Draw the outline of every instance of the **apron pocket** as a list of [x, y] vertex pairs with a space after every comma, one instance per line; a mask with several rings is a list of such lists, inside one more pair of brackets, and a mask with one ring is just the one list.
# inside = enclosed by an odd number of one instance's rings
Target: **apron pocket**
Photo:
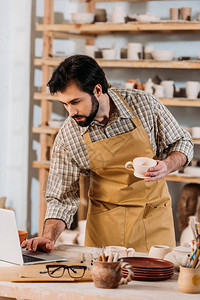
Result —
[[172, 249], [175, 245], [175, 241], [174, 226], [173, 219], [172, 210], [171, 206], [167, 204], [167, 203], [162, 206], [154, 207], [150, 204], [147, 203], [145, 208], [143, 222], [144, 222], [146, 243], [148, 251], [150, 250], [151, 246], [156, 245], [167, 245], [171, 247]]
[[118, 207], [100, 213], [92, 214], [88, 214], [87, 218], [86, 233], [85, 242], [85, 246], [97, 247], [108, 246], [123, 246], [125, 238], [124, 226], [125, 212], [125, 207], [118, 206]]

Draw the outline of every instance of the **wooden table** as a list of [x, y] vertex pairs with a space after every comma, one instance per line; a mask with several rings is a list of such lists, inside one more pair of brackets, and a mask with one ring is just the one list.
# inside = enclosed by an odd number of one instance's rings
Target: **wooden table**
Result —
[[[151, 282], [137, 281], [132, 281], [127, 284], [129, 285], [123, 285], [116, 289], [102, 289], [96, 288], [92, 282], [43, 282], [23, 283], [25, 282], [16, 283], [4, 281], [0, 281], [0, 299], [5, 299], [1, 297], [11, 297], [17, 299], [49, 300], [112, 300], [122, 299], [127, 300], [156, 300], [154, 299], [167, 300], [187, 300], [200, 299], [200, 294], [187, 294], [179, 292], [177, 285], [178, 273], [175, 273], [171, 279], [164, 281]], [[95, 251], [95, 249], [83, 247], [65, 246], [66, 247], [61, 246], [56, 252], [61, 255], [65, 255], [68, 261], [78, 261], [80, 254], [84, 252], [86, 259], [85, 263], [90, 264], [90, 259], [89, 259], [91, 251]]]

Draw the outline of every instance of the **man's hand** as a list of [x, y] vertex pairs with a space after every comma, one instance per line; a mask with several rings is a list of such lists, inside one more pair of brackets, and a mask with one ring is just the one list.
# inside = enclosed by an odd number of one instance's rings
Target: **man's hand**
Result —
[[145, 182], [148, 182], [155, 181], [163, 179], [166, 175], [177, 170], [181, 167], [185, 165], [187, 161], [187, 157], [183, 153], [175, 151], [176, 152], [172, 152], [167, 158], [166, 157], [163, 161], [157, 160], [157, 165], [153, 167], [149, 168], [149, 170], [144, 175], [150, 178], [145, 178]]
[[44, 237], [36, 237], [22, 242], [21, 246], [22, 248], [26, 248], [26, 250], [30, 250], [34, 251], [39, 250], [37, 251], [49, 252], [54, 250], [54, 242]]
[[54, 250], [54, 245], [58, 237], [65, 228], [65, 222], [59, 219], [47, 219], [44, 225], [44, 229], [43, 232], [42, 237], [35, 237], [23, 242], [21, 245], [22, 248], [26, 248], [28, 250], [36, 251], [36, 250], [40, 251], [49, 252]]
[[161, 161], [157, 160], [157, 165], [153, 167], [152, 167], [145, 173], [145, 177], [146, 176], [150, 178], [145, 178], [145, 182], [155, 181], [163, 179], [168, 173], [168, 171], [166, 163], [163, 161]]

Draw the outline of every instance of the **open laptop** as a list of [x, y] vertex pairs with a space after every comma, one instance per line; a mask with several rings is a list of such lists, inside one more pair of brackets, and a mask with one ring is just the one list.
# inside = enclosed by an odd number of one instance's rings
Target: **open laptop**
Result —
[[29, 251], [25, 249], [21, 249], [18, 232], [15, 215], [14, 211], [4, 209], [0, 209], [0, 261], [18, 265], [28, 265], [32, 264], [45, 263], [62, 261], [66, 261], [66, 258], [54, 255], [51, 253], [45, 253], [36, 251]]

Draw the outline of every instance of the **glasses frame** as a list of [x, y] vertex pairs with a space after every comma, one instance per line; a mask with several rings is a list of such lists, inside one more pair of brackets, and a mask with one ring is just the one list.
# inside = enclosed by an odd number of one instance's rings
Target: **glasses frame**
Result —
[[[68, 271], [68, 273], [70, 277], [75, 279], [78, 278], [76, 279], [82, 278], [85, 274], [86, 269], [87, 271], [87, 266], [73, 265], [52, 265], [48, 264], [50, 265], [46, 265], [46, 268], [49, 276], [53, 278], [60, 278], [64, 275], [66, 268]], [[82, 269], [83, 271], [83, 272], [82, 276], [74, 276], [74, 277], [70, 275], [69, 269], [73, 272], [75, 273], [76, 271], [73, 269]], [[52, 273], [56, 272], [56, 271], [60, 269], [63, 269], [63, 273], [59, 276], [52, 276]], [[55, 270], [50, 271], [50, 268], [55, 268]]]

